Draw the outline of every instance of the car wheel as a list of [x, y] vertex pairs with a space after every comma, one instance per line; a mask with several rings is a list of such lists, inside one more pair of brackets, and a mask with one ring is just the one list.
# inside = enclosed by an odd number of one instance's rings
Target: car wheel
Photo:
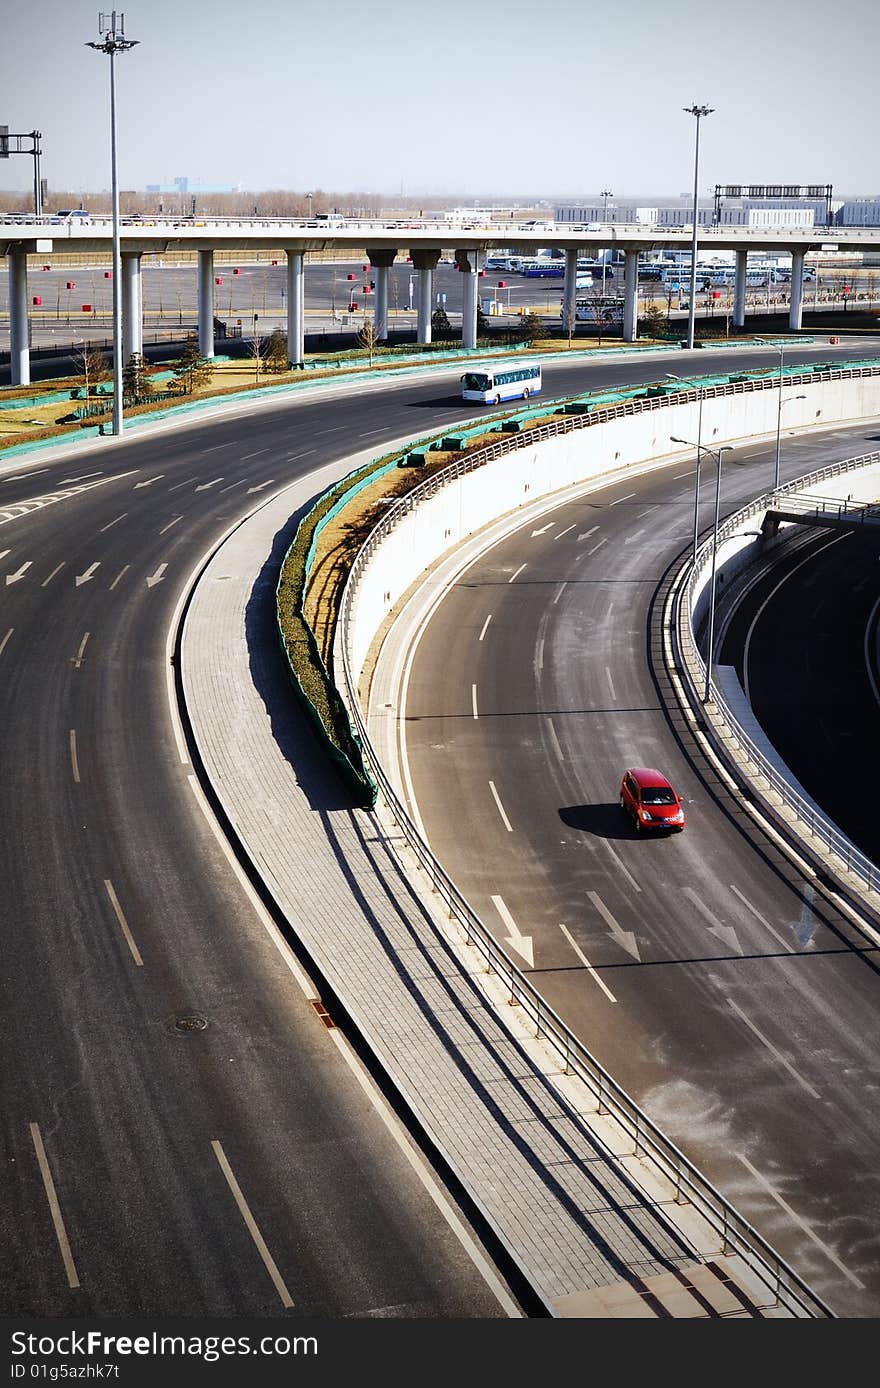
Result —
[[523, 392], [523, 396], [522, 397], [524, 401], [528, 401], [530, 394], [529, 388], [525, 388]]
[[500, 395], [496, 395], [494, 399], [494, 403], [496, 406], [500, 405], [501, 401], [501, 399]]

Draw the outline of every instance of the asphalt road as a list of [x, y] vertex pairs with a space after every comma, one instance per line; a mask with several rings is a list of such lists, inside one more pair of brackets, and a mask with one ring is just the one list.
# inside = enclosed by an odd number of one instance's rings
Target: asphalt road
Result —
[[[408, 1161], [407, 1147], [394, 1142], [375, 1092], [347, 1062], [350, 1046], [317, 1019], [207, 826], [178, 758], [167, 708], [165, 636], [180, 589], [203, 552], [254, 502], [248, 488], [276, 486], [376, 440], [445, 425], [463, 415], [454, 368], [446, 378], [389, 391], [388, 384], [285, 406], [250, 406], [232, 416], [77, 449], [75, 459], [8, 466], [0, 476], [0, 518], [3, 763], [0, 796], [6, 843], [0, 923], [5, 964], [0, 983], [2, 1122], [8, 1176], [0, 1208], [0, 1293], [4, 1315], [284, 1315], [353, 1316], [487, 1316], [508, 1314]], [[652, 374], [643, 361], [547, 371], [550, 392]], [[265, 1240], [273, 1265], [267, 1264], [241, 1215], [240, 1194]], [[737, 352], [730, 359], [772, 364], [774, 354]], [[710, 370], [724, 359], [705, 352], [699, 368]], [[65, 1225], [60, 1231], [51, 1214], [55, 1196]]]
[[[639, 1104], [842, 1316], [874, 1316], [880, 1307], [880, 1236], [876, 1077], [880, 1063], [880, 958], [826, 892], [798, 874], [710, 772], [683, 723], [662, 705], [657, 600], [668, 566], [691, 543], [693, 463], [623, 478], [550, 510], [476, 559], [443, 598], [419, 639], [399, 706], [400, 738], [419, 814], [436, 855], [488, 927], [513, 951], [560, 1015]], [[825, 550], [813, 582], [784, 584], [753, 637], [749, 668], [772, 735], [783, 729], [805, 767], [818, 734], [823, 793], [838, 771], [838, 799], [851, 784], [852, 750], [876, 723], [863, 674], [839, 718], [816, 719], [851, 673], [876, 599], [876, 577], [859, 566], [852, 614], [834, 619], [853, 586], [847, 540]], [[621, 774], [630, 765], [660, 766], [684, 797], [688, 823], [683, 835], [639, 836], [617, 806]], [[827, 459], [871, 450], [875, 427], [784, 441], [782, 478], [810, 471]], [[773, 448], [751, 447], [725, 455], [721, 514], [736, 509], [772, 480]], [[862, 804], [873, 785], [870, 759]], [[857, 701], [860, 721], [846, 723]]]

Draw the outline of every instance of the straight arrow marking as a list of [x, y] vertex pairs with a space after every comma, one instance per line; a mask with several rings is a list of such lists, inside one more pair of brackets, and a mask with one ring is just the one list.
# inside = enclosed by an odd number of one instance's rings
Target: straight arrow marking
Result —
[[75, 576], [75, 585], [78, 586], [90, 580], [93, 576], [98, 567], [100, 567], [100, 561], [92, 564], [83, 574]]
[[721, 940], [727, 949], [731, 952], [742, 955], [743, 951], [740, 945], [736, 932], [733, 928], [723, 926], [719, 920], [713, 915], [701, 900], [692, 887], [686, 887], [685, 893], [708, 923], [708, 927], [711, 933]]
[[532, 937], [521, 934], [502, 897], [498, 895], [492, 895], [491, 899], [505, 925], [510, 932], [504, 941], [520, 954], [526, 961], [530, 968], [534, 968], [534, 961]]
[[589, 890], [587, 894], [595, 908], [605, 921], [613, 937], [619, 945], [629, 953], [638, 962], [642, 962], [635, 935], [631, 932], [624, 931], [595, 891]]
[[162, 580], [164, 573], [167, 568], [167, 563], [162, 563], [157, 568], [153, 575], [147, 577], [146, 582], [147, 586], [151, 587]]
[[32, 561], [27, 561], [15, 573], [6, 575], [5, 580], [6, 586], [16, 582], [23, 578], [28, 569], [32, 566]]

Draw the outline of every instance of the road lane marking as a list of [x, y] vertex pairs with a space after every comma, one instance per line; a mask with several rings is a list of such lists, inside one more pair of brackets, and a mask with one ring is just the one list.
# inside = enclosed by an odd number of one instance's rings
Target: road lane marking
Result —
[[695, 475], [695, 468], [693, 470], [679, 474], [675, 474], [673, 480], [679, 480]]
[[222, 488], [219, 494], [223, 494], [228, 491], [238, 486], [243, 485], [247, 479], [240, 479], [226, 487]]
[[109, 879], [105, 879], [104, 884], [115, 913], [136, 964], [140, 967], [144, 966], [143, 961], [132, 936], [112, 883]]
[[780, 934], [752, 904], [735, 885], [731, 883], [731, 890], [747, 908], [761, 923], [767, 930], [788, 953], [795, 953], [793, 946]]
[[607, 543], [607, 538], [603, 537], [595, 546], [588, 551], [588, 557], [591, 556], [599, 550], [603, 545]]
[[541, 636], [536, 647], [535, 662], [535, 667], [537, 671], [543, 671], [544, 642], [544, 638]]
[[111, 592], [130, 567], [131, 566], [127, 564], [120, 572], [114, 580], [109, 586]]
[[487, 617], [485, 621], [479, 637], [479, 641], [482, 642], [492, 617], [491, 612]]
[[821, 1095], [793, 1066], [783, 1053], [766, 1037], [732, 998], [728, 996], [726, 1000], [731, 1009], [736, 1012], [739, 1017], [761, 1043], [767, 1048], [774, 1057], [788, 1072], [795, 1081], [815, 1100], [820, 1100]]
[[166, 475], [164, 474], [159, 474], [133, 485], [133, 489], [139, 489], [144, 488], [161, 479]]
[[636, 514], [636, 518], [639, 519], [651, 513], [655, 510], [658, 509], [658, 505], [653, 505], [640, 512]]
[[167, 568], [167, 563], [162, 563], [157, 568], [154, 573], [146, 578], [146, 583], [149, 588], [162, 581], [164, 573]]
[[176, 517], [167, 525], [160, 530], [159, 533], [161, 535], [165, 533], [184, 517], [181, 515]]
[[746, 699], [750, 698], [749, 666], [750, 662], [750, 647], [756, 626], [769, 603], [774, 599], [780, 588], [804, 566], [844, 537], [837, 535], [815, 549], [798, 563], [778, 581], [756, 612], [747, 632], [743, 650], [743, 682]]
[[550, 738], [553, 744], [556, 755], [559, 762], [563, 763], [565, 760], [555, 727], [551, 719], [547, 719], [547, 725], [549, 730]]
[[477, 700], [477, 688], [476, 684], [472, 684], [472, 701], [473, 717], [476, 721], [478, 717]]
[[585, 967], [592, 978], [612, 1003], [616, 1003], [617, 999], [606, 985], [579, 946], [564, 923], [560, 923], [559, 928], [563, 933], [573, 951]]
[[625, 931], [606, 906], [600, 896], [594, 890], [588, 890], [587, 895], [596, 909], [605, 921], [615, 941], [639, 962], [642, 961], [634, 932]]
[[9, 548], [4, 550], [0, 550], [0, 559], [5, 558], [11, 551]]
[[69, 478], [63, 479], [57, 484], [58, 486], [76, 483], [96, 477], [103, 476], [103, 471], [97, 471], [91, 473]]
[[50, 574], [43, 582], [41, 585], [43, 587], [47, 586], [51, 581], [60, 571], [64, 567], [66, 561], [63, 561], [57, 565]]
[[488, 783], [500, 815], [505, 826], [508, 832], [513, 832], [512, 826], [506, 814], [494, 782], [490, 779]]
[[49, 467], [35, 471], [19, 474], [1, 479], [5, 483], [29, 479], [32, 477], [45, 474], [49, 471]]
[[33, 561], [26, 561], [15, 573], [5, 575], [5, 579], [6, 587], [21, 580], [27, 571], [32, 565]]
[[721, 922], [709, 909], [692, 887], [685, 887], [684, 892], [709, 924], [708, 928], [710, 932], [717, 936], [728, 949], [742, 955], [744, 952], [738, 938], [736, 931], [733, 927], [724, 926]]
[[619, 870], [629, 881], [634, 891], [641, 892], [641, 887], [624, 863], [610, 843], [606, 841], [605, 847], [617, 864]]
[[120, 521], [126, 517], [128, 513], [122, 513], [122, 514], [109, 523], [105, 526], [100, 528], [99, 533], [104, 533]]
[[611, 671], [609, 667], [605, 667], [605, 671], [612, 699], [616, 699], [616, 694]]
[[503, 940], [525, 958], [530, 968], [534, 968], [534, 959], [532, 937], [521, 934], [518, 927], [504, 901], [500, 895], [492, 895], [491, 899], [509, 933]]
[[638, 494], [636, 493], [631, 493], [616, 499], [609, 504], [610, 506], [614, 506], [634, 497]]
[[71, 729], [69, 734], [70, 742], [70, 752], [74, 782], [80, 784], [80, 776], [78, 764], [76, 737], [75, 729]]
[[95, 572], [100, 565], [100, 561], [96, 561], [89, 566], [88, 569], [81, 574], [75, 576], [75, 586], [78, 587], [89, 581], [93, 578]]
[[13, 633], [14, 628], [10, 628], [5, 635], [0, 643], [0, 653], [1, 655], [6, 645]]
[[293, 1300], [270, 1253], [254, 1217], [247, 1203], [226, 1156], [221, 1143], [216, 1139], [211, 1142], [212, 1150], [230, 1189], [240, 1213], [282, 1302], [286, 1308], [292, 1308], [294, 1304]]
[[553, 600], [553, 605], [557, 604], [566, 586], [566, 582], [564, 581], [560, 584], [555, 596]]
[[78, 669], [81, 665], [85, 648], [91, 633], [86, 632], [83, 637], [76, 655], [71, 658], [71, 664]]
[[557, 540], [567, 534], [575, 528], [574, 523], [561, 532], [558, 532], [554, 539]]
[[598, 524], [591, 527], [587, 530], [578, 534], [577, 538], [578, 542], [585, 540], [598, 530]]
[[246, 461], [262, 455], [269, 451], [267, 447], [242, 457], [239, 461]]
[[225, 479], [221, 476], [207, 483], [198, 485], [195, 487], [195, 491], [198, 492], [209, 489]]
[[524, 562], [511, 576], [508, 580], [508, 583], [513, 583], [520, 573], [524, 570], [527, 565]]
[[865, 1284], [842, 1263], [834, 1253], [815, 1233], [812, 1229], [775, 1190], [766, 1179], [744, 1155], [737, 1153], [738, 1158], [751, 1174], [764, 1188], [788, 1215], [792, 1219], [800, 1226], [816, 1246], [843, 1274], [857, 1289], [864, 1289]]
[[55, 1231], [66, 1273], [69, 1286], [77, 1289], [80, 1284], [59, 1204], [52, 1175], [49, 1167], [39, 1125], [31, 1121], [29, 1128], [46, 1194]]
[[194, 482], [197, 482], [198, 478], [197, 477], [193, 477], [184, 482], [175, 485], [168, 489], [169, 494], [174, 491], [186, 486]]

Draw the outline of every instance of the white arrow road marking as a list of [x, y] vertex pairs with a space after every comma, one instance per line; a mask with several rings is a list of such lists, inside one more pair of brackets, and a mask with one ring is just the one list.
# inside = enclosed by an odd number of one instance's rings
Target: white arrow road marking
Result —
[[14, 583], [20, 581], [31, 566], [33, 561], [27, 561], [15, 573], [6, 575], [5, 579], [6, 587]]
[[166, 474], [159, 474], [155, 476], [135, 484], [133, 489], [138, 489], [146, 487], [158, 480], [161, 480]]
[[36, 1154], [57, 1240], [62, 1257], [69, 1286], [77, 1289], [80, 1284], [64, 1223], [53, 1179], [47, 1158], [38, 1123], [30, 1122], [29, 1129]]
[[96, 477], [103, 476], [103, 472], [97, 471], [89, 474], [85, 474], [74, 477], [61, 480], [57, 485], [63, 485], [76, 483]]
[[588, 530], [578, 534], [577, 539], [580, 542], [591, 536], [598, 529], [598, 525], [594, 525]]
[[77, 587], [91, 579], [99, 566], [100, 568], [100, 561], [94, 563], [82, 574], [75, 577], [75, 584]]
[[586, 893], [595, 908], [604, 919], [615, 941], [638, 962], [642, 962], [635, 935], [631, 932], [624, 931], [596, 892], [591, 890]]
[[704, 917], [709, 923], [709, 929], [725, 946], [728, 950], [739, 954], [743, 954], [735, 929], [723, 926], [719, 920], [713, 915], [701, 900], [692, 887], [686, 887], [685, 893]]
[[2, 479], [3, 483], [13, 482], [44, 474], [50, 470], [47, 467], [36, 471], [13, 475]]
[[586, 968], [590, 975], [612, 1003], [616, 1003], [617, 999], [608, 988], [582, 951], [564, 923], [560, 923], [560, 928], [574, 952]]
[[488, 783], [503, 822], [508, 832], [513, 832], [512, 826], [506, 814], [494, 783], [490, 778]]
[[269, 479], [269, 480], [261, 484], [248, 488], [247, 495], [261, 491], [273, 483], [274, 479]]
[[208, 483], [195, 486], [195, 491], [198, 492], [208, 489], [216, 485], [225, 479], [221, 476]]
[[76, 656], [71, 658], [71, 662], [74, 667], [78, 669], [82, 663], [85, 648], [89, 638], [90, 633], [86, 632], [83, 637]]
[[532, 937], [522, 935], [518, 928], [501, 896], [492, 895], [491, 899], [510, 934], [503, 940], [520, 954], [527, 962], [530, 968], [534, 968], [534, 962]]
[[167, 563], [162, 563], [157, 568], [153, 575], [147, 577], [146, 582], [147, 586], [151, 587], [162, 580], [164, 572], [167, 568]]
[[551, 521], [539, 529], [534, 529], [531, 533], [532, 538], [545, 534], [548, 530], [552, 528], [555, 523]]

